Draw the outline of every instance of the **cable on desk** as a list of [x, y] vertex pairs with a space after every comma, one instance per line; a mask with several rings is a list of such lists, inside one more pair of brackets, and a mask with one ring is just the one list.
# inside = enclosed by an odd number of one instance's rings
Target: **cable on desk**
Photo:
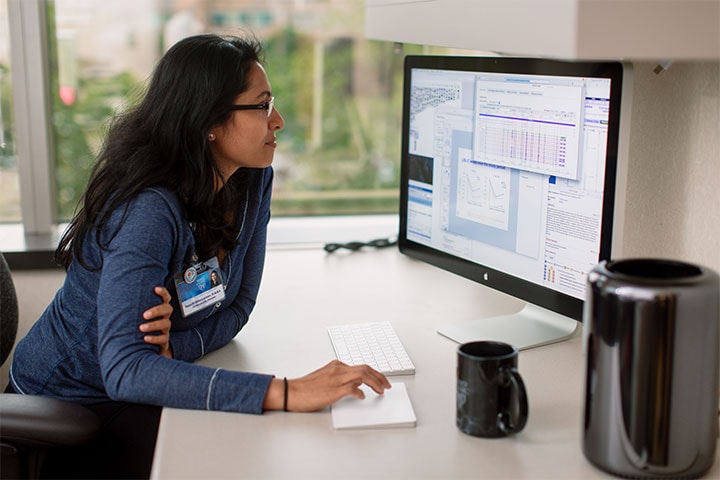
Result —
[[287, 404], [288, 402], [288, 384], [287, 377], [284, 377], [283, 380], [284, 388], [283, 409], [284, 412], [288, 412]]
[[397, 237], [393, 238], [385, 238], [377, 239], [366, 242], [355, 241], [344, 243], [326, 243], [323, 248], [326, 252], [331, 253], [339, 249], [346, 249], [352, 251], [357, 251], [364, 247], [380, 248], [384, 248], [396, 245], [397, 243]]

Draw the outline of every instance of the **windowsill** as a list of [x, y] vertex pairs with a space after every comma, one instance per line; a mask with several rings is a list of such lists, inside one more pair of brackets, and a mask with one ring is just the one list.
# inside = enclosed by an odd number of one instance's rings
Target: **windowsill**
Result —
[[51, 269], [60, 268], [53, 260], [53, 254], [64, 226], [58, 226], [55, 232], [44, 234], [25, 234], [21, 224], [0, 224], [0, 250], [4, 255], [11, 270]]
[[[398, 229], [398, 215], [355, 215], [349, 216], [305, 217], [273, 217], [268, 226], [268, 248], [321, 248], [325, 243], [334, 242], [366, 241], [397, 236]], [[53, 261], [53, 254], [65, 225], [59, 225], [52, 234], [25, 234], [21, 224], [0, 224], [0, 249], [12, 270], [52, 269], [59, 268]]]

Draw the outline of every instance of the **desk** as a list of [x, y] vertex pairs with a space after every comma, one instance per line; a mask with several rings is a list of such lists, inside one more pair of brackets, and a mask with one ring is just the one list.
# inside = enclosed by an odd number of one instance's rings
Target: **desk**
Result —
[[[528, 423], [522, 433], [503, 439], [480, 439], [463, 434], [455, 427], [455, 393], [456, 343], [436, 333], [438, 323], [506, 313], [521, 308], [521, 302], [439, 269], [405, 257], [393, 249], [328, 254], [319, 250], [269, 250], [259, 300], [250, 322], [232, 343], [200, 360], [203, 365], [269, 373], [290, 378], [305, 375], [335, 357], [325, 327], [334, 324], [390, 319], [417, 368], [414, 376], [391, 377], [391, 381], [405, 383], [417, 417], [417, 428], [334, 431], [329, 408], [317, 413], [270, 412], [260, 415], [163, 409], [152, 475], [154, 479], [276, 478], [280, 479], [531, 478], [614, 478], [593, 467], [581, 452], [581, 431], [584, 371], [581, 335], [562, 343], [520, 352], [519, 369], [526, 383], [530, 410]], [[720, 460], [718, 456], [707, 478], [720, 478]]]

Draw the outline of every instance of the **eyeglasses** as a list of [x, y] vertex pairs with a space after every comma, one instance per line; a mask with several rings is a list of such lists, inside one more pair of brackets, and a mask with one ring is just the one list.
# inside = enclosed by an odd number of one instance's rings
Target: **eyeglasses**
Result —
[[270, 117], [273, 111], [274, 107], [274, 103], [275, 97], [271, 97], [271, 99], [267, 102], [262, 103], [258, 104], [234, 105], [230, 106], [231, 110], [266, 110], [267, 114], [267, 117]]

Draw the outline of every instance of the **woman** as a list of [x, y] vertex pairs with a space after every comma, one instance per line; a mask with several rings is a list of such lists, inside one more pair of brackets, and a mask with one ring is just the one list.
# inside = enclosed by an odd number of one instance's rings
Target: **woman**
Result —
[[[106, 448], [116, 461], [108, 475], [148, 476], [160, 406], [256, 413], [271, 410], [312, 411], [322, 409], [347, 395], [364, 396], [359, 386], [364, 383], [380, 394], [391, 385], [384, 376], [368, 367], [351, 367], [335, 361], [303, 377], [287, 380], [264, 374], [221, 370], [190, 363], [231, 341], [248, 320], [255, 303], [263, 267], [273, 172], [271, 166], [276, 146], [276, 133], [285, 123], [275, 106], [270, 84], [261, 63], [261, 46], [256, 40], [202, 34], [179, 41], [159, 61], [142, 102], [114, 122], [94, 168], [79, 211], [61, 240], [55, 257], [67, 267], [66, 281], [47, 310], [17, 347], [11, 370], [11, 387], [18, 393], [49, 395], [111, 410], [106, 416], [115, 418], [117, 404], [128, 414]], [[224, 289], [212, 289], [217, 298], [187, 287], [214, 268], [220, 273]], [[172, 295], [172, 331], [169, 341], [164, 332], [168, 306], [165, 291]], [[132, 458], [137, 465], [129, 472], [121, 471]], [[128, 450], [135, 444], [143, 445], [141, 452]]]

